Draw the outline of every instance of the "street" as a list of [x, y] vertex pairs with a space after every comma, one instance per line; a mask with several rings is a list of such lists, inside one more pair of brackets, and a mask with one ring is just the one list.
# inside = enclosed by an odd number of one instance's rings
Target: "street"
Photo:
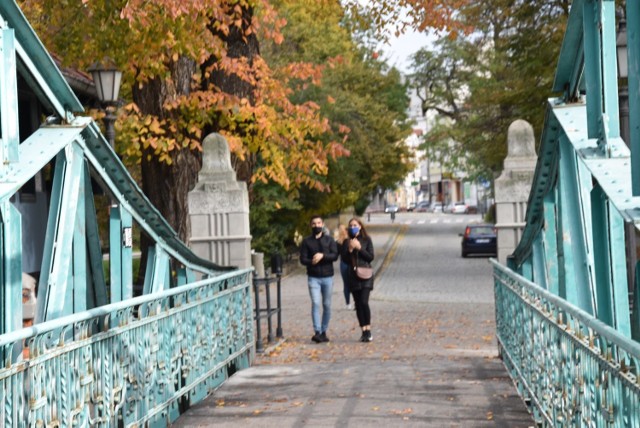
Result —
[[491, 270], [487, 257], [461, 259], [459, 233], [463, 232], [466, 222], [479, 220], [480, 215], [458, 215], [423, 213], [399, 213], [392, 225], [389, 215], [375, 214], [368, 225], [376, 247], [377, 269], [376, 285], [371, 297], [373, 343], [360, 343], [355, 311], [345, 309], [341, 280], [338, 274], [334, 281], [332, 319], [328, 333], [331, 343], [315, 344], [310, 341], [312, 331], [309, 312], [309, 299], [304, 272], [300, 269], [283, 280], [283, 328], [286, 341], [257, 356], [255, 366], [236, 374], [210, 397], [182, 416], [175, 426], [184, 427], [207, 426], [239, 427], [248, 424], [263, 427], [384, 427], [400, 425], [434, 427], [527, 427], [535, 425], [497, 355]]
[[[402, 236], [402, 240], [396, 247], [392, 262], [385, 266], [384, 277], [402, 277], [403, 281], [384, 280], [375, 298], [382, 299], [431, 303], [456, 303], [493, 304], [493, 291], [491, 270], [486, 257], [471, 257], [466, 260], [461, 258], [459, 233], [463, 233], [467, 223], [480, 222], [480, 215], [463, 215], [423, 213], [398, 213], [394, 224], [406, 226], [406, 230]], [[382, 216], [374, 216], [372, 225], [383, 224], [386, 219]]]

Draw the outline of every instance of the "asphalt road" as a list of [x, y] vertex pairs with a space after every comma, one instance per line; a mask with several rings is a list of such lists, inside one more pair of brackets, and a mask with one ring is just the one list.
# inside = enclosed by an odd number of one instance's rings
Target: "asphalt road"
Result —
[[[467, 223], [480, 221], [480, 215], [462, 215], [419, 213], [398, 213], [394, 224], [403, 226], [399, 242], [394, 250], [392, 262], [387, 264], [384, 272], [385, 278], [376, 297], [382, 299], [437, 303], [468, 303], [493, 305], [493, 292], [492, 271], [486, 257], [478, 257], [470, 256], [467, 260], [461, 257], [459, 233], [463, 233]], [[402, 281], [387, 280], [390, 277], [403, 277]], [[385, 217], [375, 219], [379, 224], [383, 226]]]

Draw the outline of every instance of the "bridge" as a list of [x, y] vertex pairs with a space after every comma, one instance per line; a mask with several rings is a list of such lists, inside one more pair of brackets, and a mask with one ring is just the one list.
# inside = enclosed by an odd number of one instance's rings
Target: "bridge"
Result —
[[[0, 127], [1, 131], [0, 156], [0, 362], [0, 426], [164, 426], [178, 417], [181, 409], [199, 401], [237, 370], [251, 366], [254, 353], [252, 302], [249, 271], [219, 266], [194, 255], [142, 193], [92, 119], [77, 115], [84, 109], [13, 0], [0, 2]], [[133, 253], [131, 238], [134, 224], [152, 239], [142, 294], [134, 298], [132, 274]], [[103, 252], [100, 244], [93, 181], [116, 202], [110, 209], [108, 275], [103, 272]], [[22, 274], [35, 270], [39, 271], [35, 325], [23, 329]], [[33, 121], [39, 114], [49, 116], [43, 124]], [[40, 225], [47, 225], [41, 237], [35, 232]], [[42, 261], [37, 268], [29, 268], [34, 258]], [[48, 197], [41, 191], [50, 186]]]
[[[253, 312], [249, 270], [225, 268], [193, 255], [136, 185], [92, 119], [79, 115], [84, 109], [14, 2], [0, 1], [0, 161], [0, 361], [0, 426], [58, 425], [63, 426], [168, 425], [190, 406], [200, 401], [236, 371], [251, 366], [254, 356]], [[574, 0], [552, 90], [563, 94], [550, 100], [521, 242], [505, 266], [493, 261], [498, 348], [505, 365], [538, 424], [549, 426], [640, 426], [639, 396], [640, 328], [638, 277], [628, 285], [625, 243], [637, 231], [640, 212], [640, 47], [637, 38], [640, 21], [640, 7], [636, 1], [626, 3], [629, 72], [630, 150], [620, 136], [616, 55], [615, 2], [608, 0]], [[35, 325], [23, 328], [22, 273], [33, 249], [22, 238], [38, 214], [44, 215]], [[131, 232], [136, 225], [153, 240], [142, 295], [133, 297]], [[104, 273], [94, 197], [94, 182], [118, 202], [111, 209], [108, 275]], [[46, 188], [44, 176], [50, 176], [49, 201], [40, 206], [38, 189]], [[36, 124], [26, 105], [49, 116], [46, 122]]]

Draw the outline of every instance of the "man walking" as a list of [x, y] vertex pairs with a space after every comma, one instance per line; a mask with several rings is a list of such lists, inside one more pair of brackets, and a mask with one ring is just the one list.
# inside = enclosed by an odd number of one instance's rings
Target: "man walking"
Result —
[[[315, 335], [310, 339], [317, 343], [330, 341], [326, 334], [331, 315], [331, 301], [334, 271], [333, 263], [338, 257], [337, 245], [334, 239], [324, 233], [324, 223], [321, 216], [316, 215], [311, 218], [310, 223], [312, 234], [303, 240], [300, 251], [300, 261], [307, 269], [308, 285], [312, 306], [311, 314]], [[322, 304], [322, 319], [319, 311]]]

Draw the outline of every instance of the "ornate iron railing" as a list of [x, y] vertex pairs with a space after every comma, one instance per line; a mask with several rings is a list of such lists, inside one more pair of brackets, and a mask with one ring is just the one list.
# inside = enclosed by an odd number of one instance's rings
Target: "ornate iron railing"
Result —
[[[249, 367], [254, 357], [253, 310], [249, 269], [232, 272], [155, 294], [143, 296], [89, 310], [0, 336], [0, 349], [6, 357], [0, 370], [0, 427], [55, 426], [67, 427], [94, 426], [110, 427], [117, 426], [165, 425], [176, 419], [181, 409], [202, 399], [236, 370]], [[18, 363], [11, 356], [23, 348], [26, 358]]]
[[546, 426], [561, 427], [635, 427], [640, 426], [640, 378], [638, 374], [640, 359], [640, 344], [627, 338], [608, 325], [498, 263], [493, 261], [496, 307], [496, 327], [499, 351], [504, 362], [515, 382], [521, 395], [530, 406], [536, 420]]

